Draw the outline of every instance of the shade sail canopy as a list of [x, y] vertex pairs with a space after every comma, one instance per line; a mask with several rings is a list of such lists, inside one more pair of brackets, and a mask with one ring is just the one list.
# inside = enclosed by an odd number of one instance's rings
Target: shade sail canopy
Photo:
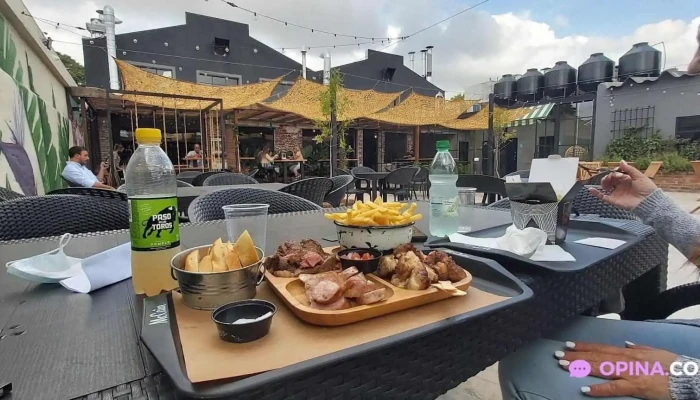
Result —
[[380, 122], [399, 125], [412, 126], [438, 125], [442, 122], [455, 119], [468, 110], [477, 101], [461, 100], [450, 101], [440, 97], [426, 96], [412, 93], [397, 105], [382, 111], [367, 115], [365, 118]]
[[[294, 84], [281, 98], [260, 105], [266, 108], [282, 112], [292, 113], [313, 121], [325, 119], [322, 109], [321, 97], [328, 87], [317, 83], [300, 78]], [[383, 93], [372, 90], [354, 90], [342, 88], [337, 93], [338, 102], [343, 104], [337, 116], [337, 121], [345, 121], [358, 119], [374, 113], [387, 107], [394, 102], [401, 93]]]
[[121, 73], [123, 90], [162, 94], [163, 98], [156, 95], [145, 96], [139, 95], [123, 95], [123, 100], [131, 101], [141, 104], [174, 109], [191, 110], [197, 110], [208, 107], [212, 102], [197, 100], [169, 98], [168, 95], [180, 95], [219, 99], [223, 100], [223, 108], [227, 110], [245, 108], [261, 102], [270, 97], [274, 89], [283, 77], [280, 77], [266, 82], [236, 86], [215, 86], [199, 84], [177, 80], [150, 73], [121, 60], [116, 60], [118, 66]]
[[[462, 119], [454, 119], [440, 123], [440, 125], [451, 129], [460, 130], [484, 130], [488, 129], [489, 117], [489, 110], [488, 106], [484, 106], [481, 110], [466, 118]], [[529, 108], [507, 109], [496, 106], [494, 116], [494, 124], [499, 125], [500, 124], [510, 126], [514, 121], [518, 120], [523, 116], [529, 113]]]

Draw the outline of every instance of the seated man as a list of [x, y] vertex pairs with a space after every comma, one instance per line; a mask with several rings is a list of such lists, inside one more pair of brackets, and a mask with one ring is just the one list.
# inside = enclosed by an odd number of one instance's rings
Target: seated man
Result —
[[186, 154], [185, 160], [188, 161], [189, 166], [192, 167], [201, 167], [202, 157], [201, 149], [199, 144], [195, 144], [194, 146], [194, 150], [190, 151]]
[[70, 159], [67, 163], [62, 173], [63, 178], [72, 183], [82, 187], [114, 190], [111, 186], [106, 185], [101, 182], [107, 172], [107, 163], [101, 163], [100, 167], [100, 171], [97, 176], [85, 166], [89, 160], [88, 151], [80, 146], [74, 146], [69, 149], [69, 155]]

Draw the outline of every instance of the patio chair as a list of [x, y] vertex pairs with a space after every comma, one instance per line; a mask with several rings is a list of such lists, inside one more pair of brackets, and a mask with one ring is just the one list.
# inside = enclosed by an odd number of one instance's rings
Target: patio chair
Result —
[[74, 234], [123, 229], [129, 229], [129, 213], [127, 202], [107, 200], [95, 197], [76, 195], [52, 195], [50, 196], [33, 196], [23, 197], [0, 203], [0, 240], [14, 240], [44, 237], [56, 236], [68, 233]]
[[[177, 181], [176, 179], [177, 186], [178, 188], [183, 187], [192, 187], [194, 186], [189, 183], [184, 181], [178, 179]], [[125, 183], [116, 188], [116, 191], [124, 193], [126, 193], [126, 183]]]
[[254, 168], [246, 173], [246, 175], [254, 178], [257, 174], [259, 170], [260, 169]]
[[218, 220], [223, 220], [225, 217], [222, 207], [226, 205], [237, 204], [269, 204], [268, 214], [274, 214], [320, 210], [321, 207], [305, 199], [289, 194], [281, 192], [251, 187], [252, 188], [233, 188], [220, 190], [197, 197], [189, 206], [188, 213], [191, 222], [198, 222]]
[[[376, 172], [376, 171], [369, 167], [362, 166], [358, 166], [351, 169], [350, 174], [357, 179], [357, 188], [362, 189], [368, 189], [370, 186], [370, 182], [364, 179], [358, 178], [354, 175], [357, 173], [368, 172]], [[366, 185], [362, 188], [362, 183], [363, 181]]]
[[652, 179], [653, 179], [660, 169], [662, 167], [663, 163], [662, 161], [653, 161], [644, 172], [644, 175]]
[[610, 218], [630, 220], [639, 220], [636, 216], [630, 212], [616, 206], [604, 202], [591, 194], [588, 189], [592, 187], [600, 188], [600, 186], [592, 185], [585, 185], [578, 193], [575, 197], [572, 203], [572, 211], [578, 212], [580, 214], [590, 214], [597, 215], [604, 218]]
[[0, 187], [0, 202], [11, 200], [18, 198], [25, 197], [23, 194], [17, 193], [9, 189], [4, 188]]
[[[458, 175], [457, 187], [472, 187], [477, 189], [476, 191], [483, 194], [482, 205], [486, 205], [495, 202], [499, 198], [503, 198], [507, 197], [505, 190], [505, 180], [491, 176], [483, 175]], [[496, 198], [492, 200], [488, 197]]]
[[607, 170], [609, 171], [604, 171], [597, 174], [591, 177], [586, 183], [589, 185], [599, 185], [602, 183], [602, 179], [613, 171]]
[[331, 190], [325, 198], [324, 201], [331, 204], [334, 207], [340, 207], [342, 199], [346, 196], [346, 191], [349, 185], [353, 182], [354, 178], [349, 175], [338, 175], [329, 179], [333, 182], [333, 186]]
[[530, 171], [531, 170], [519, 170], [505, 175], [504, 177], [518, 176], [522, 179], [529, 179]]
[[353, 183], [346, 188], [346, 204], [348, 204], [349, 196], [354, 194], [355, 201], [360, 200], [364, 200], [364, 194], [370, 194], [371, 190], [368, 188], [361, 188], [361, 181], [354, 177], [349, 171], [341, 169], [336, 169], [335, 176], [346, 175], [353, 176]]
[[226, 185], [249, 184], [258, 184], [258, 181], [251, 177], [247, 175], [238, 173], [231, 173], [227, 172], [213, 175], [205, 179], [202, 186], [219, 186]]
[[194, 178], [193, 179], [191, 183], [194, 187], [199, 187], [203, 186], [204, 181], [209, 177], [223, 172], [219, 171], [209, 171], [211, 172], [207, 172], [201, 173]]
[[404, 168], [399, 168], [389, 173], [384, 180], [384, 186], [381, 190], [381, 194], [384, 201], [388, 201], [388, 195], [393, 194], [397, 202], [407, 198], [410, 200], [413, 180], [416, 175], [421, 169], [418, 167], [402, 167]]
[[307, 179], [300, 180], [288, 185], [278, 191], [291, 194], [310, 201], [322, 207], [326, 195], [332, 190], [333, 182], [328, 178], [309, 178]]
[[68, 186], [69, 187], [74, 188], [72, 187], [78, 188], [82, 187], [82, 186], [66, 179], [63, 176], [62, 179]]
[[506, 209], [510, 209], [510, 202], [509, 198], [504, 198], [499, 200], [488, 205], [487, 204], [487, 208]]
[[[85, 196], [98, 197], [106, 199], [113, 199], [127, 201], [127, 196], [124, 192], [117, 190], [109, 190], [96, 188], [72, 187], [68, 188], [56, 189], [46, 194], [49, 195], [80, 195]], [[126, 186], [123, 185], [119, 187]]]
[[177, 175], [177, 179], [188, 183], [191, 184], [194, 178], [202, 173], [202, 171], [185, 171], [183, 172], [182, 172]]
[[417, 200], [416, 186], [423, 196], [423, 199], [425, 199], [428, 193], [429, 185], [429, 170], [425, 167], [421, 167], [419, 172], [413, 177], [411, 184], [411, 188], [413, 196]]

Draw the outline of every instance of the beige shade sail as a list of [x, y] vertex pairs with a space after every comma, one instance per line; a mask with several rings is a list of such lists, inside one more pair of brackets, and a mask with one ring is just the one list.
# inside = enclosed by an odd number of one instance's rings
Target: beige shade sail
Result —
[[[123, 90], [162, 94], [163, 96], [172, 95], [180, 95], [219, 99], [223, 99], [223, 108], [227, 110], [238, 109], [251, 106], [263, 101], [271, 96], [274, 89], [283, 77], [280, 77], [266, 82], [234, 86], [214, 86], [181, 81], [150, 73], [121, 60], [115, 60], [121, 73]], [[197, 110], [212, 105], [211, 101], [169, 98], [156, 96], [128, 95], [122, 95], [123, 100], [131, 101], [141, 104], [180, 110]]]
[[[299, 78], [294, 84], [280, 99], [267, 103], [259, 104], [266, 108], [283, 112], [292, 113], [313, 121], [326, 119], [322, 112], [321, 96], [328, 87], [311, 81]], [[365, 117], [389, 106], [399, 97], [400, 93], [383, 93], [372, 90], [356, 90], [341, 88], [338, 93], [338, 100], [345, 105], [337, 117], [338, 121], [347, 121]]]
[[395, 106], [379, 112], [366, 116], [366, 118], [377, 121], [392, 124], [410, 126], [439, 125], [441, 122], [455, 119], [469, 109], [477, 101], [461, 100], [456, 100], [452, 101], [439, 97], [426, 96], [417, 94], [413, 92], [401, 102]]
[[[489, 115], [489, 107], [485, 106], [475, 114], [463, 119], [454, 119], [441, 122], [439, 125], [452, 129], [459, 130], [484, 130], [488, 129]], [[497, 127], [500, 123], [505, 126], [527, 114], [529, 110], [527, 108], [509, 109], [498, 107], [495, 108], [494, 123]]]

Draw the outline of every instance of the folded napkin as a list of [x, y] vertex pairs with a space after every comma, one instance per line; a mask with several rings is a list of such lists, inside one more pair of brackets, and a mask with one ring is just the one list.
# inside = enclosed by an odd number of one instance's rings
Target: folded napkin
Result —
[[71, 238], [71, 234], [65, 234], [60, 238], [58, 248], [51, 251], [30, 257], [6, 263], [7, 273], [29, 281], [39, 283], [57, 283], [64, 279], [74, 276], [80, 271], [80, 259], [67, 256], [62, 249], [67, 245]]
[[131, 277], [131, 252], [130, 243], [127, 243], [83, 259], [80, 264], [81, 268], [79, 272], [74, 276], [60, 282], [61, 285], [72, 291], [80, 293], [89, 293], [109, 285], [122, 281]]
[[449, 235], [450, 242], [461, 243], [467, 245], [507, 251], [530, 259], [534, 261], [576, 261], [574, 257], [557, 245], [546, 245], [547, 235], [544, 231], [536, 228], [526, 228], [521, 230], [511, 225], [502, 237], [494, 238], [477, 238], [464, 235], [458, 233]]

